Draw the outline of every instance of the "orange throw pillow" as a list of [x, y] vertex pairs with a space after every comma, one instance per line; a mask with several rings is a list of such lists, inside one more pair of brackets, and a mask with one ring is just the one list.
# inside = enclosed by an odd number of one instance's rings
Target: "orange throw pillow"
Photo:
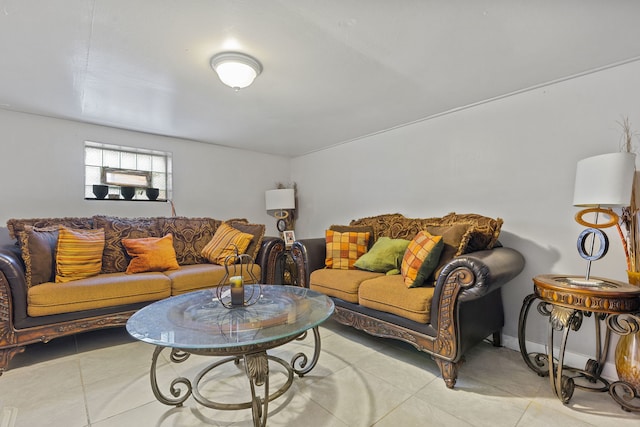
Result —
[[180, 268], [176, 259], [176, 254], [173, 245], [173, 235], [170, 233], [161, 238], [153, 237], [129, 239], [122, 239], [122, 242], [127, 252], [132, 258], [125, 273], [130, 274], [155, 271], [175, 270]]

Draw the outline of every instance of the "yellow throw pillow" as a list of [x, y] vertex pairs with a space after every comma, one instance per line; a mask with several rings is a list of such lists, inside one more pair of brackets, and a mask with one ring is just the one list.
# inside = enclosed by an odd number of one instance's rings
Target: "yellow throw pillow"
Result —
[[354, 264], [361, 256], [367, 252], [368, 244], [370, 232], [348, 232], [342, 233], [331, 230], [326, 230], [326, 255], [325, 264], [327, 268], [338, 269], [355, 269]]
[[242, 232], [223, 222], [218, 228], [210, 242], [202, 249], [202, 256], [209, 260], [209, 262], [221, 265], [224, 265], [226, 257], [236, 254], [236, 247], [238, 255], [244, 254], [254, 235]]
[[62, 283], [94, 276], [100, 273], [102, 266], [102, 257], [105, 244], [105, 235], [103, 229], [89, 229], [85, 230], [71, 229], [61, 225], [58, 232], [58, 240], [56, 248], [56, 271], [55, 282]]
[[176, 258], [176, 253], [173, 244], [173, 235], [170, 233], [161, 238], [153, 237], [126, 239], [122, 239], [122, 243], [131, 259], [126, 270], [126, 274], [132, 274], [145, 272], [158, 271], [175, 270], [180, 268]]
[[406, 286], [409, 288], [422, 286], [427, 278], [431, 275], [437, 265], [444, 246], [444, 242], [441, 236], [433, 236], [425, 231], [420, 231], [409, 244], [403, 258], [401, 266], [401, 273]]

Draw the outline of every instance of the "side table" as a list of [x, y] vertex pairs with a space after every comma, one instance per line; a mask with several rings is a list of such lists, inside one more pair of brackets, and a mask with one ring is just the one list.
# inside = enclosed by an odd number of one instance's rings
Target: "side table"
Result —
[[282, 253], [280, 253], [276, 262], [276, 280], [275, 284], [282, 285], [287, 285], [298, 286], [298, 282], [297, 271], [295, 263], [292, 257], [290, 248], [286, 248]]
[[[525, 297], [519, 319], [518, 335], [521, 354], [526, 364], [541, 377], [549, 375], [553, 393], [564, 403], [568, 403], [572, 396], [575, 388], [598, 392], [608, 391], [612, 398], [626, 411], [640, 412], [640, 406], [635, 404], [640, 397], [640, 392], [624, 381], [609, 382], [601, 376], [608, 350], [611, 332], [621, 335], [632, 333], [640, 330], [640, 288], [623, 282], [601, 278], [592, 278], [587, 281], [580, 277], [548, 274], [534, 277], [534, 293]], [[593, 316], [595, 321], [596, 346], [595, 359], [589, 359], [584, 369], [569, 367], [564, 365], [564, 356], [569, 330], [578, 331], [584, 318]], [[535, 300], [540, 300], [537, 307], [538, 314], [548, 317], [547, 353], [529, 353], [526, 348], [525, 331], [529, 310]], [[554, 335], [555, 331], [562, 332], [557, 358], [554, 355]], [[604, 323], [604, 336], [602, 329]]]

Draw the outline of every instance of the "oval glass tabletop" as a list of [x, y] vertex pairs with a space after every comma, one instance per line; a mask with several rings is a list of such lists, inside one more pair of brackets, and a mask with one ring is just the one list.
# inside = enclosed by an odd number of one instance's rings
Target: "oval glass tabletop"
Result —
[[247, 294], [261, 287], [260, 297], [255, 304], [244, 307], [225, 308], [216, 297], [215, 288], [192, 292], [158, 301], [143, 308], [130, 317], [126, 326], [127, 330], [134, 338], [154, 345], [184, 349], [206, 349], [225, 348], [258, 344], [298, 335], [307, 330], [317, 326], [328, 318], [334, 311], [333, 300], [322, 294], [302, 287], [271, 285], [245, 285]]

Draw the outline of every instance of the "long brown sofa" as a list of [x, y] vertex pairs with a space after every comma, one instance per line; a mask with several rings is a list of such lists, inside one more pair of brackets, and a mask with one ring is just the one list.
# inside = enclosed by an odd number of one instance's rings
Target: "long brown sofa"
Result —
[[[0, 243], [0, 376], [15, 355], [23, 351], [27, 345], [81, 332], [124, 325], [129, 317], [137, 310], [154, 301], [194, 290], [218, 285], [228, 275], [242, 274], [248, 283], [254, 278], [262, 283], [275, 283], [275, 263], [284, 249], [284, 242], [279, 238], [264, 236], [264, 225], [254, 224], [238, 219], [225, 222], [211, 218], [163, 217], [153, 218], [126, 218], [101, 216], [78, 218], [12, 219], [7, 222], [8, 235]], [[63, 235], [105, 236], [98, 257], [98, 272], [87, 277], [72, 280], [61, 275], [69, 259], [63, 259], [58, 243], [62, 243]], [[239, 238], [246, 247], [243, 252], [253, 257], [255, 263], [238, 269], [238, 264], [226, 265], [218, 259], [213, 262], [204, 256], [216, 253], [222, 257], [232, 246], [232, 252], [237, 252], [234, 238]], [[170, 257], [169, 266], [163, 266], [167, 261], [162, 257], [144, 257], [156, 254], [156, 246], [161, 244]], [[135, 243], [151, 249], [137, 256]], [[134, 257], [138, 263], [134, 266], [142, 268], [143, 273], [131, 268]], [[79, 255], [81, 259], [87, 250], [83, 247]], [[127, 248], [123, 244], [123, 239], [129, 239]]]
[[[411, 219], [398, 214], [381, 215], [352, 221], [348, 226], [332, 225], [324, 238], [301, 239], [292, 245], [292, 256], [296, 266], [299, 285], [325, 293], [333, 299], [335, 304], [334, 319], [343, 324], [351, 326], [376, 336], [401, 340], [432, 356], [439, 367], [447, 387], [453, 388], [465, 353], [469, 348], [491, 335], [495, 346], [501, 346], [501, 329], [504, 323], [501, 287], [520, 273], [524, 266], [524, 257], [514, 249], [502, 247], [498, 240], [502, 221], [473, 214], [460, 215], [452, 213], [440, 218]], [[401, 246], [394, 265], [386, 265], [373, 272], [357, 268], [358, 262], [335, 269], [335, 258], [355, 249], [362, 234], [370, 236], [365, 254], [374, 252], [374, 246], [384, 238], [387, 249], [397, 242], [407, 241], [414, 242], [423, 229], [430, 236], [440, 236], [440, 254], [433, 260], [433, 271], [419, 287], [408, 287], [404, 272], [397, 274], [407, 256]], [[334, 241], [337, 232], [343, 245], [336, 248]], [[376, 265], [369, 262], [364, 266]]]

